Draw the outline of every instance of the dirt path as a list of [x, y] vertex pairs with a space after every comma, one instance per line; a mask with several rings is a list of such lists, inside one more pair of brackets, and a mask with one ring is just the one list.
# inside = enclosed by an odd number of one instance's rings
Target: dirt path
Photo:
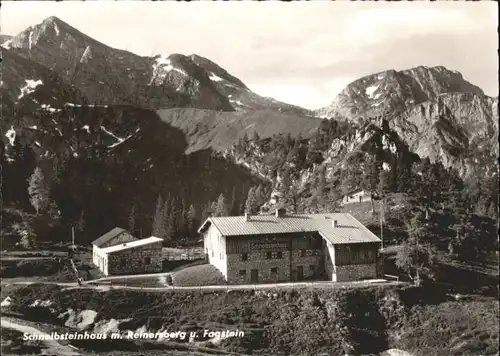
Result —
[[[72, 347], [61, 344], [55, 340], [39, 340], [48, 348], [44, 350], [42, 354], [50, 355], [71, 356], [76, 355], [80, 355], [80, 353], [76, 352]], [[30, 326], [26, 325], [19, 324], [13, 319], [1, 317], [1, 327], [18, 331], [24, 333], [28, 333], [32, 335], [41, 335], [48, 336], [48, 334], [40, 330]]]
[[123, 275], [111, 276], [103, 277], [93, 280], [85, 281], [85, 283], [92, 282], [106, 281], [110, 280], [121, 279], [129, 279], [157, 277], [165, 277], [172, 274], [171, 272], [164, 272], [160, 273], [139, 274], [131, 275]]
[[[128, 285], [113, 284], [111, 281], [101, 280], [94, 281], [86, 281], [79, 285], [75, 283], [36, 281], [26, 281], [6, 283], [2, 281], [1, 285], [25, 285], [38, 284], [55, 285], [69, 289], [87, 289], [108, 290], [115, 289], [151, 291], [186, 290], [261, 290], [295, 288], [309, 288], [330, 289], [343, 288], [364, 287], [375, 284], [392, 285], [401, 285], [405, 282], [386, 281], [382, 280], [364, 281], [344, 282], [295, 282], [272, 284], [265, 284], [225, 285], [197, 286], [176, 286], [154, 287], [126, 286]], [[100, 282], [107, 284], [98, 284]]]

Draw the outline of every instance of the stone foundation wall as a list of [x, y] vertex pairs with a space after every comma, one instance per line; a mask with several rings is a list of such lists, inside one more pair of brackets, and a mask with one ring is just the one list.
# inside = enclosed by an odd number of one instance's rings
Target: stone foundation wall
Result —
[[337, 278], [337, 282], [353, 281], [365, 279], [377, 279], [377, 264], [375, 263], [373, 264], [354, 265], [350, 265], [336, 266], [335, 269]]
[[[289, 251], [283, 251], [283, 258], [279, 259], [266, 259], [266, 252], [262, 252], [248, 253], [248, 260], [244, 261], [241, 260], [241, 254], [227, 254], [227, 282], [231, 284], [244, 284], [253, 283], [251, 280], [251, 269], [258, 269], [258, 283], [273, 283], [286, 281], [290, 281], [290, 266]], [[271, 273], [271, 268], [277, 268], [277, 273]], [[240, 275], [241, 269], [246, 271], [245, 275]]]
[[[324, 267], [322, 264], [322, 251], [320, 250], [314, 252], [318, 255], [300, 257], [302, 256], [300, 250], [292, 250], [292, 277], [295, 281], [297, 277], [296, 273], [299, 266], [302, 266], [303, 270], [303, 279], [309, 278], [320, 272], [324, 272]], [[315, 267], [312, 270], [311, 267]]]
[[[140, 246], [108, 254], [108, 274], [111, 275], [132, 274], [151, 273], [162, 272], [162, 242], [160, 241], [149, 245]], [[146, 258], [150, 258], [150, 263], [146, 265]]]

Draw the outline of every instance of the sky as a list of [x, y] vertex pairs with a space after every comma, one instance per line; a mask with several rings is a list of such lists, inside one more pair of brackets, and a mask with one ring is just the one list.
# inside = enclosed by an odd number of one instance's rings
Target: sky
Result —
[[240, 79], [256, 93], [310, 109], [316, 109], [328, 105], [347, 84], [363, 76], [389, 69], [403, 70], [420, 65], [430, 66], [441, 65], [461, 72], [465, 79], [480, 87], [489, 95], [498, 96], [498, 35], [497, 4], [493, 1], [467, 2], [383, 2], [317, 1], [285, 3], [281, 2], [217, 2], [207, 1], [189, 2], [109, 1], [18, 1], [4, 1], [0, 11], [0, 33], [14, 35], [50, 16], [56, 16], [90, 36], [112, 47], [123, 49], [145, 56], [176, 53], [189, 54], [195, 53], [212, 60]]

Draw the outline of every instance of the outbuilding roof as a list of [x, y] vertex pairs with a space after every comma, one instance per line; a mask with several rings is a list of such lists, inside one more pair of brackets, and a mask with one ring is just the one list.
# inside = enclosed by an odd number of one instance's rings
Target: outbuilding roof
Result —
[[137, 241], [128, 242], [117, 245], [112, 246], [101, 249], [101, 251], [107, 254], [125, 250], [142, 246], [155, 243], [161, 241], [163, 241], [163, 239], [156, 237], [152, 236], [147, 238], [136, 240]]
[[[301, 232], [316, 232], [332, 244], [340, 244], [381, 242], [381, 240], [350, 214], [346, 213], [332, 213], [328, 214], [295, 214], [278, 217], [274, 215], [259, 215], [251, 216], [247, 222], [244, 216], [226, 217], [211, 217], [206, 220], [197, 232], [203, 232], [211, 223], [224, 236], [240, 236], [255, 235], [278, 234]], [[336, 227], [332, 226], [336, 220]]]
[[126, 232], [126, 230], [122, 228], [116, 227], [111, 230], [98, 238], [92, 242], [92, 244], [98, 247], [99, 247], [108, 242], [115, 237], [125, 232]]

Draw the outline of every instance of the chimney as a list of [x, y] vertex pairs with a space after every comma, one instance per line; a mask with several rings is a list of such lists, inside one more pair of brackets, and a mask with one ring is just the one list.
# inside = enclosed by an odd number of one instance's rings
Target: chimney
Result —
[[275, 210], [275, 215], [278, 219], [279, 218], [286, 216], [286, 209], [284, 208], [280, 208]]
[[333, 220], [332, 223], [332, 227], [334, 228], [338, 227], [338, 221], [337, 220]]
[[245, 221], [249, 221], [250, 219], [250, 215], [246, 212], [245, 211], [244, 217]]

